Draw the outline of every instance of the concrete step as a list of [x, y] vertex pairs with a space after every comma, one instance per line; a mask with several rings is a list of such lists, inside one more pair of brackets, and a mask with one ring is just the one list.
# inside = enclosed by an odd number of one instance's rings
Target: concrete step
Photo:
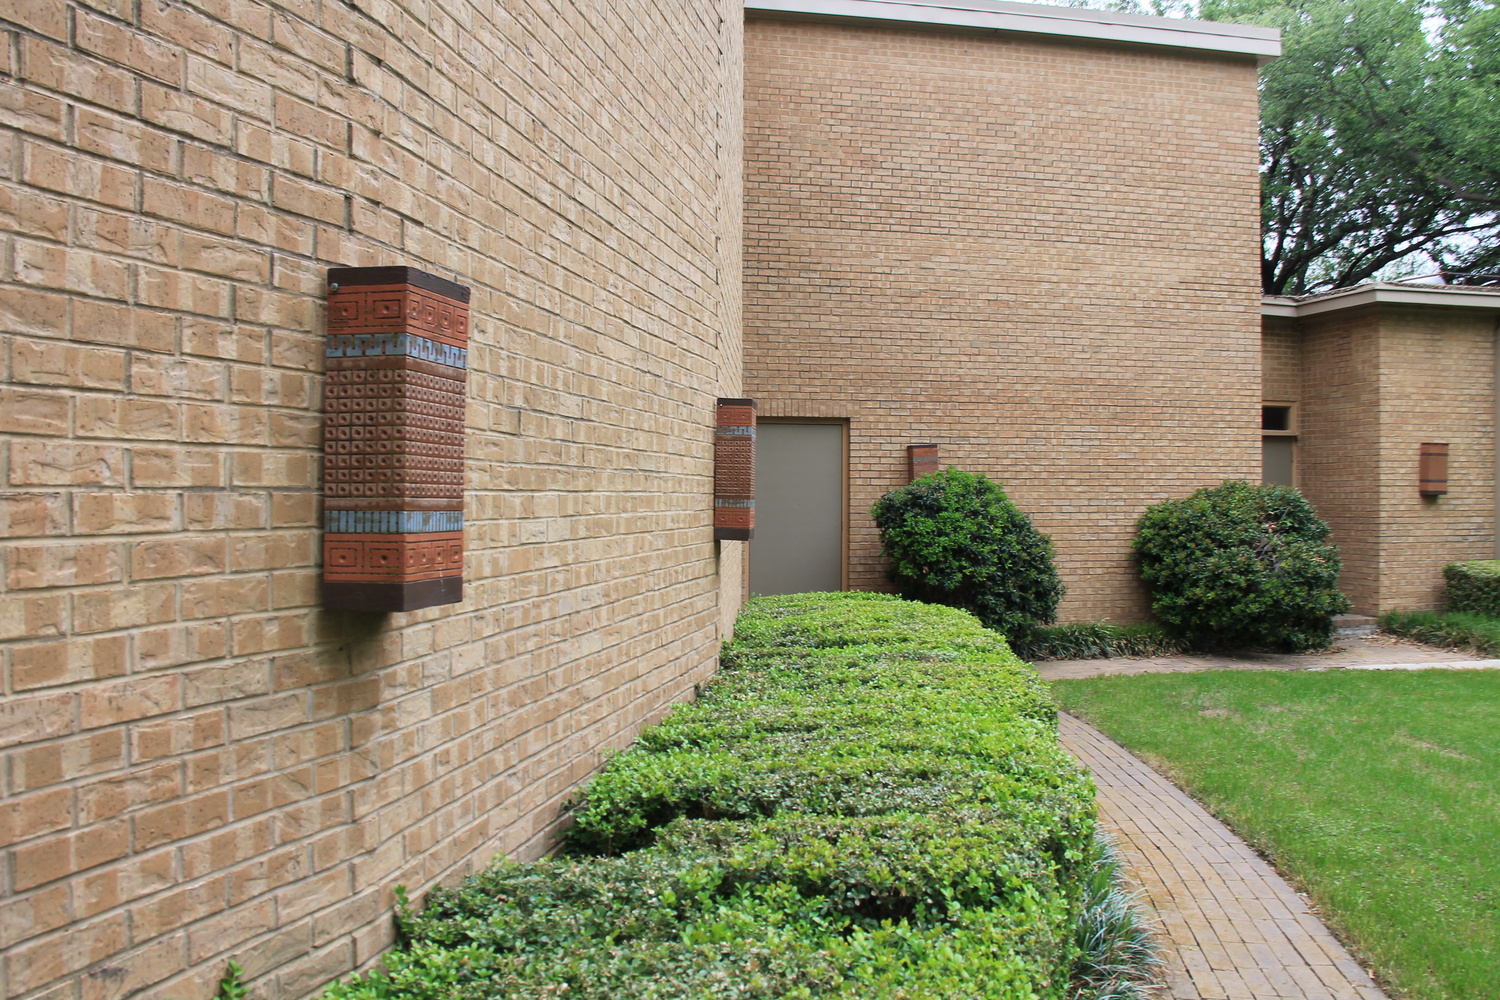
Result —
[[1377, 619], [1372, 616], [1356, 614], [1341, 614], [1333, 617], [1334, 631], [1334, 638], [1354, 638], [1373, 634], [1377, 629]]

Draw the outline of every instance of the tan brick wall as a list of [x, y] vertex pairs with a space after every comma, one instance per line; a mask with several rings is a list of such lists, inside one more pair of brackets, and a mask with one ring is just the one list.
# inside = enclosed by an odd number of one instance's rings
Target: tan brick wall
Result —
[[1331, 540], [1339, 546], [1343, 565], [1339, 588], [1353, 601], [1355, 611], [1366, 613], [1378, 606], [1380, 585], [1378, 508], [1371, 487], [1376, 482], [1380, 431], [1374, 415], [1379, 400], [1378, 369], [1379, 360], [1378, 319], [1373, 311], [1324, 314], [1301, 321], [1304, 381], [1298, 414], [1297, 475], [1299, 488], [1332, 529]]
[[1269, 317], [1263, 321], [1262, 336], [1262, 399], [1268, 402], [1295, 403], [1300, 399], [1302, 389], [1302, 361], [1301, 338], [1296, 319]]
[[1247, 62], [959, 34], [756, 20], [746, 26], [746, 384], [766, 416], [835, 416], [850, 420], [850, 583], [859, 590], [887, 587], [869, 508], [881, 493], [905, 481], [906, 444], [935, 440], [944, 462], [991, 475], [1054, 538], [1068, 592], [1062, 619], [1140, 619], [1147, 607], [1128, 551], [1136, 520], [1146, 505], [1230, 478], [1259, 478], [1260, 351], [1256, 70]]
[[[1496, 323], [1494, 314], [1452, 309], [1385, 307], [1380, 318], [1381, 375], [1379, 473], [1382, 582], [1378, 609], [1441, 608], [1444, 597], [1442, 567], [1452, 561], [1496, 558], [1494, 388]], [[1450, 444], [1448, 495], [1436, 498], [1421, 498], [1417, 487], [1419, 446], [1425, 441]]]
[[[1330, 526], [1344, 563], [1340, 586], [1361, 613], [1375, 614], [1391, 609], [1440, 608], [1443, 601], [1442, 566], [1453, 561], [1496, 557], [1494, 416], [1495, 324], [1494, 314], [1453, 308], [1368, 306], [1314, 315], [1297, 321], [1268, 319], [1265, 326], [1266, 397], [1299, 402], [1298, 485]], [[1424, 441], [1450, 444], [1449, 493], [1441, 498], [1422, 498], [1418, 491], [1418, 453]], [[1301, 386], [1292, 389], [1291, 374], [1300, 364]]]
[[[532, 857], [546, 846], [564, 798], [598, 760], [709, 673], [738, 601], [742, 546], [711, 542], [713, 400], [739, 394], [742, 16], [729, 0], [561, 4], [456, 0], [414, 5], [243, 0], [0, 0], [0, 671], [0, 995], [19, 998], [207, 997], [234, 955], [263, 995], [296, 998], [372, 958], [392, 940], [392, 886], [420, 891], [505, 853]], [[317, 610], [324, 268], [330, 265], [413, 264], [474, 287], [469, 389], [466, 603], [385, 617]]]

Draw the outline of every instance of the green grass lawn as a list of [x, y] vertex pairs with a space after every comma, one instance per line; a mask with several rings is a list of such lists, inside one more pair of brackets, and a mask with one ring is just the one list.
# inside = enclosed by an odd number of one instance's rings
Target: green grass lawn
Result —
[[1396, 991], [1423, 1000], [1500, 1000], [1500, 671], [1333, 672], [1218, 672], [1102, 678], [1053, 684], [1059, 702], [1168, 774], [1300, 884], [1335, 930]]

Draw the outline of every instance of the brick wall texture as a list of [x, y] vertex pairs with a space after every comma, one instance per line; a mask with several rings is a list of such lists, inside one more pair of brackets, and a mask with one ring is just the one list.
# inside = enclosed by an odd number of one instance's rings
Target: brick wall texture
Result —
[[[1442, 566], [1451, 561], [1495, 558], [1495, 314], [1447, 307], [1373, 306], [1325, 313], [1297, 320], [1266, 320], [1266, 398], [1298, 403], [1297, 484], [1330, 526], [1344, 563], [1340, 584], [1359, 612], [1374, 614], [1398, 608], [1441, 608], [1443, 600]], [[1449, 443], [1449, 494], [1425, 499], [1418, 493], [1418, 456], [1422, 442]]]
[[[392, 887], [419, 891], [505, 853], [526, 858], [545, 848], [563, 799], [599, 759], [709, 674], [739, 599], [742, 543], [711, 541], [714, 399], [740, 395], [742, 16], [730, 0], [553, 3], [485, 0], [0, 0], [0, 884], [0, 996], [57, 1000], [208, 997], [234, 955], [263, 995], [296, 998], [372, 958], [392, 940]], [[464, 604], [380, 617], [318, 610], [325, 268], [416, 265], [472, 287]]]
[[[1296, 480], [1299, 488], [1333, 530], [1331, 540], [1339, 546], [1344, 566], [1339, 587], [1351, 599], [1357, 612], [1369, 613], [1378, 603], [1379, 577], [1379, 509], [1373, 484], [1378, 481], [1379, 427], [1374, 417], [1378, 403], [1378, 323], [1373, 312], [1362, 315], [1333, 314], [1319, 322], [1311, 323], [1302, 343], [1303, 384], [1301, 394], [1285, 398], [1297, 404]], [[1317, 377], [1308, 380], [1305, 373], [1315, 372]]]
[[882, 493], [905, 482], [908, 444], [937, 442], [943, 463], [989, 474], [1053, 538], [1068, 591], [1061, 619], [1140, 619], [1147, 607], [1128, 552], [1135, 522], [1146, 505], [1230, 478], [1259, 479], [1260, 328], [1256, 69], [1250, 62], [1046, 42], [754, 19], [746, 26], [746, 387], [765, 417], [843, 417], [850, 422], [849, 584], [858, 590], [888, 587], [869, 508]]
[[1302, 357], [1301, 336], [1295, 320], [1276, 317], [1265, 317], [1262, 328], [1262, 352], [1263, 400], [1267, 402], [1294, 403], [1300, 398], [1302, 390]]

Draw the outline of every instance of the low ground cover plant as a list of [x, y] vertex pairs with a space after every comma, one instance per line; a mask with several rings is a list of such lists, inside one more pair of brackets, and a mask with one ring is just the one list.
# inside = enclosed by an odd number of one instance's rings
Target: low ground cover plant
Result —
[[[659, 998], [837, 997], [864, 1000], [1034, 1000], [1102, 995], [1073, 974], [1084, 966], [1080, 918], [1099, 888], [1092, 787], [1056, 739], [1055, 710], [1039, 677], [968, 613], [876, 595], [840, 594], [761, 598], [747, 606], [718, 676], [693, 704], [680, 706], [578, 792], [562, 855], [527, 865], [501, 863], [455, 887], [432, 891], [422, 911], [401, 916], [403, 947], [385, 960], [386, 971], [334, 986], [326, 1000], [390, 998]], [[1104, 949], [1094, 967], [1106, 967], [1117, 949]]]
[[1161, 625], [1152, 622], [1123, 624], [1105, 621], [1098, 622], [1064, 623], [1034, 628], [1022, 641], [1011, 643], [1016, 654], [1031, 663], [1045, 660], [1169, 656], [1186, 652], [1189, 647], [1185, 641], [1168, 633]]
[[1053, 684], [1059, 703], [1157, 765], [1298, 882], [1341, 938], [1403, 996], [1419, 1000], [1497, 1000], [1500, 996], [1500, 833], [1500, 740], [1500, 671], [1387, 671], [1230, 671], [1100, 678]]
[[1500, 617], [1470, 612], [1392, 611], [1381, 615], [1378, 620], [1381, 629], [1389, 633], [1433, 645], [1489, 657], [1500, 657]]
[[1349, 610], [1349, 602], [1336, 588], [1341, 563], [1336, 547], [1328, 543], [1329, 529], [1299, 492], [1287, 487], [1230, 481], [1216, 487], [1200, 489], [1185, 499], [1162, 502], [1147, 509], [1139, 520], [1134, 547], [1143, 578], [1152, 588], [1152, 612], [1170, 634], [1197, 648], [1267, 647], [1288, 652], [1327, 647], [1333, 634], [1332, 616]]
[[1082, 911], [1076, 927], [1075, 938], [1080, 954], [1073, 971], [1073, 992], [1076, 1000], [1151, 1000], [1160, 996], [1160, 981], [1166, 966], [1159, 952], [1157, 929], [1144, 918], [1138, 904], [1138, 894], [1125, 887], [1124, 867], [1112, 843], [1100, 835], [1095, 858], [1085, 877]]
[[889, 561], [889, 575], [899, 594], [911, 600], [942, 604], [967, 610], [1014, 643], [1024, 643], [1035, 627], [1052, 623], [1065, 588], [1056, 570], [1052, 544], [1006, 496], [1000, 485], [982, 475], [951, 468], [918, 479], [883, 495], [870, 512], [881, 534], [882, 548]]

